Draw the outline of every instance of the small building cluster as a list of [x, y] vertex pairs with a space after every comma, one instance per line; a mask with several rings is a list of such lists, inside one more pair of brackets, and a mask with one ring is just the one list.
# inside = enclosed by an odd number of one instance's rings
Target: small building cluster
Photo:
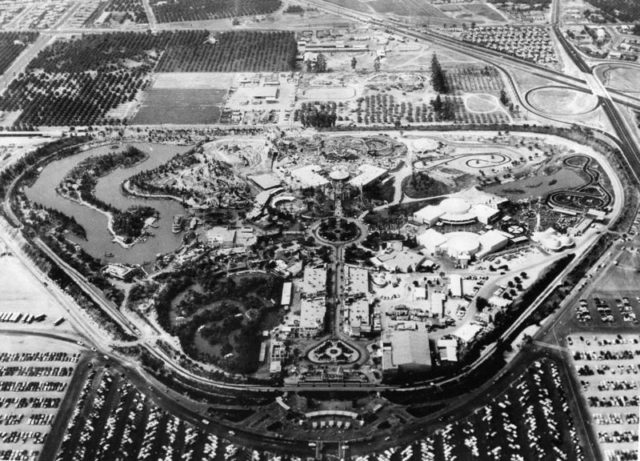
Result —
[[462, 40], [476, 44], [536, 63], [554, 65], [558, 63], [558, 58], [550, 34], [546, 27], [538, 26], [508, 26], [492, 26], [472, 28], [462, 33]]

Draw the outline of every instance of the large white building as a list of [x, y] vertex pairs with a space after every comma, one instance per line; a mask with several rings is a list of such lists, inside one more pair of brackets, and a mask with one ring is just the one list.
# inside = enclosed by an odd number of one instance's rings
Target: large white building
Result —
[[428, 370], [431, 366], [431, 356], [428, 335], [425, 330], [415, 329], [417, 330], [391, 330], [384, 333], [382, 340], [382, 368], [384, 372], [395, 371], [401, 368], [416, 370]]
[[326, 310], [326, 301], [325, 297], [318, 297], [311, 299], [302, 298], [301, 303], [299, 333], [300, 335], [309, 337], [315, 335], [323, 329], [324, 325]]
[[356, 297], [366, 295], [369, 291], [369, 274], [368, 270], [358, 266], [344, 265], [344, 282], [343, 291], [345, 296], [352, 296]]
[[305, 267], [303, 276], [302, 287], [302, 294], [307, 298], [312, 298], [326, 295], [327, 272], [325, 267]]
[[455, 260], [468, 260], [472, 257], [476, 256], [480, 258], [503, 248], [508, 244], [510, 236], [506, 233], [496, 230], [491, 230], [483, 234], [479, 234], [472, 232], [453, 232], [444, 234], [432, 229], [428, 229], [417, 237], [418, 244], [424, 247], [427, 253], [433, 255], [444, 254]]
[[325, 267], [305, 267], [303, 277], [301, 291], [301, 304], [299, 328], [299, 335], [308, 337], [313, 336], [321, 331], [324, 325], [326, 310], [326, 295], [327, 273]]
[[308, 165], [290, 171], [292, 179], [294, 180], [292, 186], [299, 188], [313, 188], [323, 186], [329, 183], [328, 179], [318, 173], [323, 169], [318, 165]]
[[359, 337], [364, 334], [369, 334], [371, 331], [371, 317], [368, 299], [360, 299], [354, 300], [347, 304], [347, 324], [345, 324], [346, 333], [353, 337]]
[[452, 297], [461, 297], [464, 295], [463, 286], [462, 276], [458, 274], [451, 274], [449, 278], [449, 286], [450, 292]]
[[429, 205], [419, 210], [413, 214], [413, 220], [419, 223], [432, 226], [438, 222], [453, 225], [462, 225], [477, 222], [488, 224], [494, 220], [499, 216], [499, 205], [507, 201], [505, 198], [500, 197], [480, 191], [474, 188], [454, 194], [453, 194], [436, 205]]
[[386, 169], [374, 165], [368, 164], [363, 164], [358, 168], [359, 175], [351, 179], [349, 182], [352, 186], [357, 187], [363, 187], [375, 181], [383, 176], [387, 173]]

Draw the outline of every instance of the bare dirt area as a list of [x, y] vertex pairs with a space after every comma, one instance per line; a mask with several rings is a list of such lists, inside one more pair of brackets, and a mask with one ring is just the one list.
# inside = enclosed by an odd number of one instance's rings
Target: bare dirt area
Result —
[[551, 86], [534, 89], [527, 94], [527, 100], [534, 108], [546, 114], [561, 115], [578, 115], [588, 113], [596, 108], [598, 101], [596, 96], [568, 88]]
[[464, 98], [464, 103], [467, 110], [473, 113], [488, 113], [493, 112], [500, 109], [499, 102], [495, 96], [486, 94], [472, 94]]
[[613, 65], [602, 70], [596, 71], [597, 75], [607, 87], [621, 91], [637, 93], [640, 92], [638, 84], [640, 80], [640, 67], [636, 67], [621, 65]]
[[230, 87], [233, 82], [235, 74], [231, 73], [214, 73], [204, 72], [200, 73], [184, 72], [177, 72], [173, 73], [159, 73], [155, 74], [152, 89], [226, 89]]
[[[5, 314], [11, 314], [22, 315], [18, 321], [10, 321], [6, 318], [0, 322], [0, 328], [5, 329], [29, 328], [54, 332], [69, 332], [73, 330], [68, 320], [57, 326], [53, 326], [57, 320], [66, 316], [66, 312], [47, 290], [16, 257], [8, 254], [0, 257], [0, 318]], [[26, 316], [42, 316], [46, 316], [40, 321], [33, 321], [25, 323]], [[0, 254], [4, 245], [0, 239]]]

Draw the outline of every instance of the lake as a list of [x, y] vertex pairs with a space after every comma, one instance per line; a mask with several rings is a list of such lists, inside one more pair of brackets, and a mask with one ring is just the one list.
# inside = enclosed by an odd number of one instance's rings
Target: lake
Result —
[[[168, 161], [177, 154], [183, 153], [192, 147], [187, 146], [141, 143], [118, 143], [120, 151], [130, 145], [135, 147], [150, 155], [147, 159], [131, 168], [124, 169], [120, 168], [99, 179], [95, 191], [96, 197], [122, 210], [135, 205], [146, 205], [154, 207], [160, 214], [156, 228], [150, 228], [152, 236], [128, 249], [113, 242], [113, 238], [107, 228], [107, 217], [100, 212], [67, 199], [56, 193], [56, 188], [73, 167], [86, 158], [116, 152], [110, 145], [93, 148], [67, 158], [54, 161], [44, 167], [35, 183], [25, 191], [29, 200], [57, 210], [68, 216], [72, 216], [86, 231], [87, 241], [72, 236], [68, 238], [78, 244], [89, 254], [106, 262], [110, 260], [128, 264], [147, 264], [153, 262], [157, 254], [173, 251], [180, 246], [183, 234], [174, 234], [171, 230], [173, 216], [177, 214], [187, 214], [187, 210], [177, 201], [166, 199], [146, 199], [127, 196], [122, 193], [121, 185], [125, 180], [141, 171], [152, 169]], [[105, 255], [112, 253], [112, 258]]]

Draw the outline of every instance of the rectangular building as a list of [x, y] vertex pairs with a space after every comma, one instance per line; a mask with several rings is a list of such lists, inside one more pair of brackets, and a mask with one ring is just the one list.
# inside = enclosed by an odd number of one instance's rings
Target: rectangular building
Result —
[[462, 278], [459, 274], [451, 274], [450, 277], [449, 289], [450, 289], [451, 296], [456, 297], [462, 297], [464, 294]]

